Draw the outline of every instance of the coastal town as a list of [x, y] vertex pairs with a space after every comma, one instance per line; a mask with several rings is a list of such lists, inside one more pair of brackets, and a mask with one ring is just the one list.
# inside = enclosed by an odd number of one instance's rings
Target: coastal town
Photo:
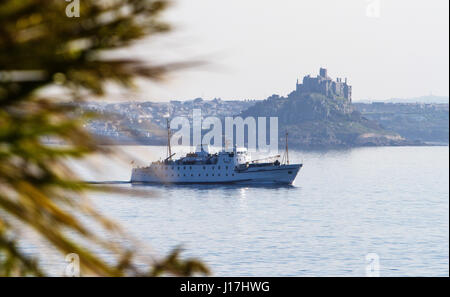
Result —
[[[144, 144], [163, 144], [166, 140], [165, 131], [167, 123], [167, 118], [181, 116], [192, 120], [192, 110], [197, 109], [201, 110], [203, 117], [214, 116], [220, 118], [238, 116], [253, 108], [262, 100], [224, 100], [217, 98], [210, 100], [198, 98], [191, 100], [174, 100], [167, 102], [137, 102], [133, 101], [113, 103], [97, 102], [87, 102], [82, 104], [81, 108], [82, 112], [94, 111], [100, 118], [86, 122], [85, 127], [95, 135], [119, 144], [137, 143]], [[298, 80], [294, 91], [286, 97], [272, 94], [266, 101], [282, 102], [283, 98], [296, 98], [300, 96], [308, 96], [312, 94], [319, 94], [331, 100], [343, 99], [345, 108], [359, 112], [361, 116], [380, 125], [384, 129], [397, 133], [402, 137], [418, 143], [423, 142], [437, 144], [448, 144], [449, 129], [448, 125], [449, 103], [428, 103], [418, 102], [414, 103], [378, 102], [352, 102], [352, 87], [347, 83], [347, 79], [338, 78], [334, 81], [329, 77], [327, 69], [321, 68], [317, 77], [305, 76], [300, 84]], [[287, 114], [274, 114], [270, 116], [283, 117]]]

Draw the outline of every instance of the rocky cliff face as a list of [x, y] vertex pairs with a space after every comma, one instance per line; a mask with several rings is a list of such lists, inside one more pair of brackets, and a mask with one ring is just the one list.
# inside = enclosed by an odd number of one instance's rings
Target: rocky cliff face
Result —
[[315, 93], [303, 93], [293, 92], [287, 97], [272, 96], [265, 100], [257, 103], [241, 113], [241, 117], [254, 116], [252, 117], [264, 116], [268, 117], [278, 116], [279, 128], [279, 143], [283, 144], [285, 131], [289, 131], [289, 144], [294, 147], [307, 149], [314, 148], [333, 148], [363, 146], [394, 145], [406, 145], [413, 144], [393, 132], [388, 132], [375, 122], [367, 119], [354, 109], [349, 101], [343, 98], [331, 98]]

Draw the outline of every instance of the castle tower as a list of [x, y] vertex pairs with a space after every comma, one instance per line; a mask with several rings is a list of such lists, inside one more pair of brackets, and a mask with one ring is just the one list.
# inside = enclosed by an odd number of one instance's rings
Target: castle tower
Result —
[[311, 77], [311, 75], [304, 76], [302, 83], [299, 83], [299, 79], [297, 77], [296, 89], [297, 93], [303, 94], [304, 93], [319, 93], [328, 97], [333, 98], [338, 97], [342, 97], [346, 98], [350, 102], [352, 102], [352, 87], [348, 83], [347, 78], [343, 79], [342, 77], [339, 77], [334, 80], [328, 76], [327, 68], [320, 68], [318, 77]]

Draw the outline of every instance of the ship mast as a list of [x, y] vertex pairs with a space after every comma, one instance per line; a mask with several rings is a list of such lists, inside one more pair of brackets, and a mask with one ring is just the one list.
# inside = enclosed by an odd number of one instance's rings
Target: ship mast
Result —
[[169, 118], [167, 118], [167, 128], [168, 138], [167, 155], [167, 159], [171, 159], [172, 155], [171, 148], [170, 136], [171, 137], [170, 125]]
[[288, 134], [287, 129], [285, 135], [286, 143], [285, 152], [286, 158], [286, 162], [289, 166], [289, 160], [288, 145]]

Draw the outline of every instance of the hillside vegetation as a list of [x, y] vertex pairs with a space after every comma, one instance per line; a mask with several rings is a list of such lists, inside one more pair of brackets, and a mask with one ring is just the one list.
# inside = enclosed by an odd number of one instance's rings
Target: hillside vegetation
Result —
[[343, 98], [331, 98], [315, 93], [300, 94], [294, 91], [286, 97], [273, 96], [263, 101], [257, 103], [241, 113], [241, 117], [278, 116], [279, 126], [279, 143], [283, 143], [285, 130], [289, 131], [289, 145], [299, 148], [319, 148], [386, 145], [406, 145], [412, 143], [396, 133], [385, 130], [379, 124], [364, 117], [358, 111], [354, 109], [349, 101]]

